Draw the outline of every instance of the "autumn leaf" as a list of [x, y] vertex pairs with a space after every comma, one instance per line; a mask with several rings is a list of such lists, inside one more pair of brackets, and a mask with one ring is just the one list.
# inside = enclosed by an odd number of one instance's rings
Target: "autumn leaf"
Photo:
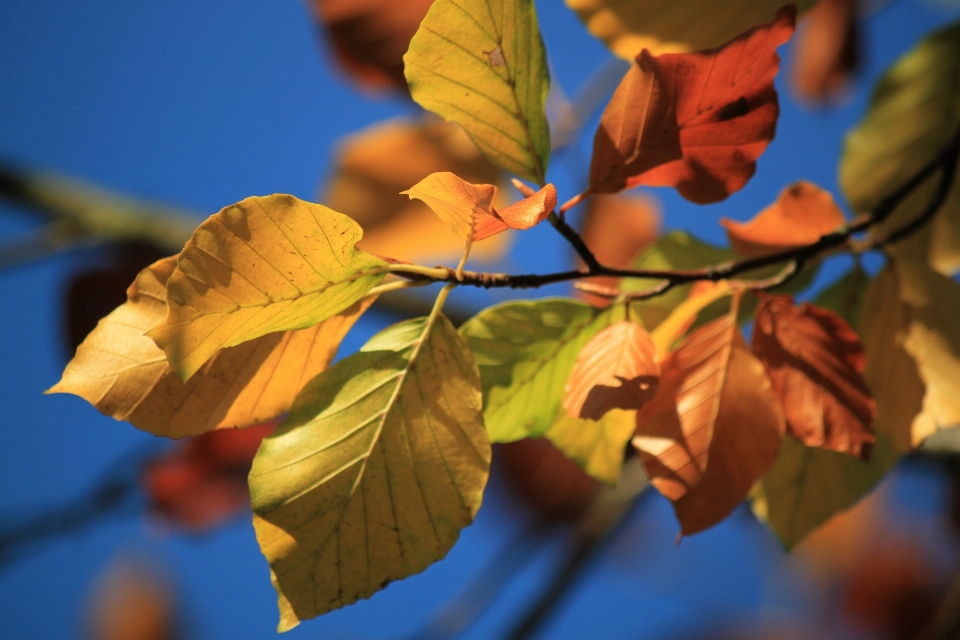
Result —
[[492, 205], [497, 193], [497, 186], [490, 184], [472, 184], [449, 172], [432, 173], [403, 193], [426, 203], [447, 225], [457, 235], [470, 243], [483, 240], [508, 229], [527, 229], [543, 221], [556, 205], [556, 191], [552, 184], [547, 185], [533, 195], [525, 198], [498, 212]]
[[801, 181], [784, 189], [775, 203], [766, 208], [745, 224], [722, 217], [720, 222], [725, 228], [731, 245], [740, 255], [751, 258], [765, 256], [816, 242], [822, 236], [838, 230], [846, 221], [842, 212], [834, 202], [830, 193], [809, 182]]
[[528, 437], [540, 437], [553, 425], [561, 411], [565, 384], [584, 345], [598, 332], [624, 317], [623, 305], [601, 311], [584, 304], [565, 299], [543, 299], [534, 301], [512, 301], [488, 308], [463, 325], [460, 331], [477, 360], [483, 385], [484, 419], [492, 442], [509, 442]]
[[745, 345], [731, 313], [698, 329], [662, 366], [661, 390], [657, 397], [637, 414], [637, 432], [632, 442], [639, 452], [653, 485], [672, 501], [684, 536], [696, 533], [716, 524], [730, 514], [747, 495], [755, 481], [768, 471], [776, 458], [785, 427], [782, 413], [762, 365]]
[[763, 364], [784, 410], [789, 432], [806, 445], [820, 447], [846, 453], [868, 460], [874, 439], [873, 428], [876, 408], [861, 376], [865, 363], [864, 350], [856, 333], [847, 322], [829, 310], [807, 304], [795, 306], [788, 295], [763, 296], [756, 311], [753, 335], [753, 350]]
[[375, 90], [392, 88], [406, 91], [407, 87], [403, 71], [403, 55], [433, 0], [312, 0], [311, 5], [316, 22], [326, 33], [337, 61], [363, 87]]
[[280, 632], [294, 627], [301, 621], [371, 596], [391, 582], [419, 572], [448, 553], [462, 529], [474, 519], [489, 472], [490, 447], [482, 420], [480, 380], [471, 353], [445, 317], [418, 319], [395, 325], [374, 336], [361, 350], [319, 375], [302, 391], [284, 424], [261, 445], [249, 477], [257, 539], [269, 562], [280, 609]]
[[559, 412], [555, 421], [542, 436], [548, 440], [568, 458], [576, 463], [590, 476], [611, 486], [615, 486], [619, 480], [626, 449], [636, 429], [636, 411], [630, 410], [612, 409], [597, 420], [580, 419], [571, 417], [564, 412]]
[[550, 148], [550, 133], [544, 109], [549, 86], [545, 49], [542, 41], [532, 0], [435, 0], [404, 55], [405, 73], [413, 99], [425, 108], [462, 126], [480, 150], [496, 165], [538, 184], [544, 184]]
[[643, 326], [630, 320], [623, 320], [607, 327], [595, 335], [583, 347], [566, 383], [563, 405], [569, 417], [599, 421], [611, 409], [639, 410], [656, 395], [660, 376], [660, 365], [656, 347]]
[[[500, 182], [501, 172], [486, 159], [458, 125], [432, 119], [423, 121], [393, 120], [374, 125], [342, 140], [335, 158], [335, 167], [321, 198], [330, 208], [350, 216], [362, 226], [364, 234], [356, 247], [367, 252], [410, 262], [431, 264], [461, 257], [464, 243], [422, 202], [404, 197], [400, 192], [432, 173], [449, 170], [469, 182], [495, 184]], [[510, 243], [506, 233], [475, 247], [471, 255], [478, 260], [492, 260], [500, 258]], [[493, 201], [496, 206], [506, 206], [505, 190]]]
[[[774, 21], [753, 28], [718, 48], [695, 53], [651, 55], [647, 50], [640, 53], [604, 112], [595, 138], [588, 193], [608, 193], [640, 185], [676, 187], [683, 197], [700, 204], [720, 201], [743, 187], [755, 171], [756, 161], [774, 137], [779, 108], [773, 81], [780, 64], [776, 48], [788, 40], [794, 31], [795, 9], [791, 6], [778, 11]], [[676, 134], [679, 138], [681, 155], [677, 155]]]
[[71, 393], [84, 398], [101, 412], [156, 435], [179, 438], [217, 429], [245, 427], [263, 422], [288, 411], [300, 389], [331, 362], [344, 335], [372, 302], [373, 298], [360, 302], [311, 328], [267, 335], [237, 346], [221, 350], [184, 384], [173, 372], [164, 354], [145, 333], [162, 324], [167, 316], [166, 284], [176, 265], [176, 255], [159, 261], [142, 271], [128, 290], [128, 301], [107, 316], [78, 348], [76, 355], [67, 366], [61, 380], [47, 393]]
[[354, 248], [363, 231], [349, 218], [324, 206], [305, 202], [288, 195], [249, 198], [225, 208], [201, 224], [183, 250], [167, 283], [167, 321], [147, 334], [164, 350], [174, 372], [186, 381], [218, 351], [275, 332], [311, 327], [353, 305], [385, 276], [387, 263]]
[[[851, 206], [858, 212], [866, 212], [876, 207], [881, 200], [904, 184], [917, 170], [933, 159], [960, 124], [960, 23], [954, 23], [922, 40], [914, 49], [903, 56], [888, 70], [875, 88], [867, 115], [847, 137], [839, 169], [839, 182]], [[925, 239], [928, 245], [930, 265], [942, 273], [955, 273], [960, 267], [960, 189], [955, 182], [946, 200], [930, 224]], [[870, 231], [874, 237], [883, 237], [917, 217], [930, 202], [936, 184], [931, 180], [902, 202], [888, 219]]]
[[841, 95], [860, 66], [860, 40], [858, 20], [858, 0], [821, 0], [809, 13], [801, 24], [796, 40], [793, 66], [791, 75], [794, 92], [803, 99], [816, 103], [823, 102]]
[[[619, 57], [630, 61], [644, 48], [655, 54], [697, 51], [719, 46], [746, 30], [769, 19], [783, 4], [783, 0], [727, 0], [721, 3], [704, 0], [688, 0], [666, 4], [649, 0], [566, 0], [567, 6], [576, 12], [592, 34], [601, 40]], [[801, 13], [813, 6], [817, 0], [798, 0], [795, 4]]]

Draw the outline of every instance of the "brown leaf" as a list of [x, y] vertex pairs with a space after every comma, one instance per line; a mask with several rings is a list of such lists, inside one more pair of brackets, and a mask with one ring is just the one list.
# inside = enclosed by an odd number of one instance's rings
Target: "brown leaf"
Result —
[[640, 409], [656, 395], [660, 376], [660, 367], [655, 345], [641, 324], [625, 320], [608, 326], [588, 341], [580, 352], [566, 385], [563, 405], [569, 417], [593, 420], [598, 420], [611, 409]]
[[800, 26], [794, 50], [794, 62], [792, 70], [792, 85], [796, 94], [805, 99], [817, 103], [827, 101], [841, 94], [860, 65], [860, 40], [857, 16], [857, 0], [821, 0], [808, 14]]
[[164, 322], [167, 314], [165, 285], [176, 265], [177, 255], [159, 261], [142, 271], [127, 291], [128, 301], [105, 318], [80, 346], [74, 359], [67, 365], [62, 380], [48, 392], [76, 394], [91, 402], [99, 411], [156, 435], [178, 438], [217, 429], [244, 427], [268, 420], [288, 410], [300, 389], [331, 362], [342, 338], [373, 300], [361, 301], [345, 311], [311, 328], [271, 334], [237, 346], [221, 350], [185, 384], [173, 373], [164, 354], [145, 333]]
[[[780, 65], [776, 48], [788, 40], [794, 31], [796, 8], [792, 5], [780, 9], [772, 22], [755, 27], [722, 46], [695, 53], [674, 53], [654, 56], [644, 49], [628, 72], [604, 113], [595, 139], [589, 193], [612, 192], [642, 184], [653, 186], [674, 186], [687, 199], [697, 203], [718, 202], [743, 187], [755, 171], [756, 161], [774, 137], [779, 108], [773, 81]], [[682, 157], [677, 157], [677, 131]]]
[[395, 88], [407, 91], [403, 70], [403, 56], [433, 0], [312, 0], [313, 13], [320, 27], [326, 30], [338, 61], [363, 87], [374, 90]]
[[845, 223], [845, 218], [829, 192], [810, 182], [802, 181], [785, 188], [775, 203], [767, 207], [748, 222], [742, 223], [722, 217], [720, 222], [726, 229], [731, 246], [740, 254], [746, 257], [760, 257], [816, 242], [820, 237], [836, 230]]
[[755, 313], [753, 350], [763, 363], [776, 394], [783, 406], [789, 431], [807, 446], [815, 446], [850, 454], [868, 461], [872, 443], [876, 440], [872, 429], [877, 410], [862, 377], [865, 361], [864, 349], [855, 331], [839, 316], [825, 309], [807, 304], [794, 306], [789, 295], [772, 295], [763, 297]]
[[[365, 229], [358, 248], [373, 254], [387, 256], [405, 261], [431, 264], [459, 257], [463, 252], [463, 241], [422, 202], [405, 197], [399, 193], [434, 172], [449, 171], [472, 183], [498, 184], [501, 174], [477, 149], [459, 126], [434, 121], [418, 122], [396, 120], [378, 124], [345, 139], [340, 147], [332, 180], [318, 200], [356, 220]], [[509, 243], [509, 234], [502, 234], [473, 248], [472, 255], [479, 260], [492, 260], [501, 257]]]

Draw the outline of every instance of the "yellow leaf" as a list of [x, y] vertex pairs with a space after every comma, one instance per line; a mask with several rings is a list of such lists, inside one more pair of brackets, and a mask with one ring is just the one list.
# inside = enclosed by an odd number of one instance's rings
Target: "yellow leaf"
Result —
[[572, 418], [563, 412], [557, 414], [557, 420], [543, 435], [569, 458], [576, 462], [591, 476], [610, 485], [617, 485], [623, 464], [625, 448], [633, 435], [636, 427], [636, 411], [615, 409], [608, 412], [598, 421]]
[[363, 231], [349, 218], [324, 206], [305, 202], [288, 195], [249, 198], [225, 208], [201, 224], [183, 250], [167, 285], [167, 322], [149, 332], [149, 336], [164, 350], [173, 370], [186, 381], [219, 350], [279, 331], [308, 328], [342, 311], [360, 299], [386, 275], [387, 263], [354, 248]]
[[482, 419], [480, 378], [471, 353], [445, 317], [434, 320], [416, 319], [389, 328], [372, 338], [358, 353], [346, 358], [311, 381], [297, 399], [287, 420], [261, 445], [249, 477], [257, 540], [271, 567], [273, 582], [279, 597], [281, 632], [306, 619], [370, 596], [390, 582], [417, 573], [444, 556], [477, 513], [488, 476], [491, 450]]
[[50, 389], [48, 393], [70, 393], [83, 397], [103, 413], [157, 435], [176, 438], [195, 435], [216, 429], [245, 427], [263, 422], [288, 411], [300, 389], [331, 363], [342, 337], [374, 299], [357, 302], [349, 309], [309, 329], [271, 334], [219, 352], [193, 377], [184, 384], [171, 370], [164, 354], [145, 333], [162, 323], [166, 316], [166, 282], [177, 264], [174, 256], [159, 261], [142, 271], [128, 291], [128, 301], [106, 317], [78, 348], [76, 355], [67, 366], [60, 382]]
[[[751, 27], [770, 20], [778, 9], [784, 4], [783, 0], [728, 0], [721, 2], [710, 0], [566, 0], [567, 6], [576, 12], [592, 34], [602, 40], [617, 56], [631, 61], [645, 48], [655, 55], [673, 52], [692, 52], [719, 46]], [[801, 13], [815, 4], [816, 0], [799, 0], [795, 3]]]
[[440, 172], [431, 174], [403, 193], [411, 199], [418, 199], [426, 203], [456, 235], [468, 242], [478, 241], [494, 235], [507, 229], [507, 225], [495, 215], [492, 204], [497, 192], [496, 186], [489, 184], [472, 184], [449, 172]]
[[[356, 220], [364, 228], [364, 234], [357, 247], [372, 254], [387, 256], [405, 261], [432, 264], [461, 257], [464, 244], [424, 203], [407, 199], [400, 192], [433, 172], [450, 171], [472, 183], [499, 184], [502, 173], [485, 158], [458, 125], [433, 119], [428, 121], [394, 120], [377, 124], [345, 138], [340, 144], [332, 176], [320, 201]], [[509, 245], [510, 234], [502, 234], [474, 248], [471, 255], [478, 260], [493, 260], [501, 257]], [[504, 190], [494, 202], [498, 207], [507, 205]]]

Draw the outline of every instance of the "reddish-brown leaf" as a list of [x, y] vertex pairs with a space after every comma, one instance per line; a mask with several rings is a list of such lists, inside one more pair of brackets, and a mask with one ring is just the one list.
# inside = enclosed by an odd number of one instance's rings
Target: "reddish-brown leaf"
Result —
[[768, 470], [775, 460], [784, 431], [784, 420], [762, 365], [749, 350], [737, 330], [732, 316], [728, 315], [698, 329], [686, 343], [664, 363], [660, 395], [637, 415], [637, 434], [633, 440], [654, 486], [672, 501], [684, 535], [699, 532], [721, 521], [745, 498], [754, 482]]
[[595, 140], [589, 193], [612, 192], [637, 185], [674, 186], [688, 200], [699, 203], [718, 202], [743, 187], [755, 171], [756, 161], [774, 137], [779, 108], [773, 81], [780, 65], [776, 49], [788, 40], [795, 28], [796, 9], [792, 4], [779, 10], [772, 22], [755, 27], [718, 48], [693, 53], [653, 55], [644, 49], [628, 72], [603, 115]]
[[346, 71], [365, 88], [376, 90], [391, 88], [407, 90], [403, 69], [403, 56], [433, 0], [312, 0], [313, 13], [318, 23], [328, 34], [336, 59]]
[[776, 202], [766, 208], [745, 224], [722, 217], [720, 223], [725, 227], [731, 246], [740, 254], [747, 257], [761, 257], [815, 242], [822, 236], [836, 230], [845, 223], [845, 218], [829, 192], [810, 182], [802, 181], [784, 188]]
[[607, 327], [586, 343], [580, 353], [565, 388], [564, 406], [569, 416], [582, 419], [599, 420], [604, 414], [613, 409], [637, 410], [641, 408], [656, 395], [660, 376], [660, 368], [656, 348], [648, 333], [640, 324], [625, 319]]
[[774, 389], [784, 408], [788, 427], [791, 433], [806, 445], [825, 448], [869, 459], [870, 446], [875, 440], [872, 428], [877, 409], [861, 375], [865, 364], [864, 349], [855, 331], [840, 317], [831, 311], [807, 304], [794, 306], [789, 295], [765, 296], [756, 310], [753, 337], [753, 349], [764, 365]]
[[798, 31], [794, 52], [794, 62], [792, 70], [792, 86], [797, 95], [812, 102], [823, 102], [841, 95], [858, 68], [860, 61], [860, 40], [857, 16], [859, 3], [855, 0], [822, 0], [807, 14]]

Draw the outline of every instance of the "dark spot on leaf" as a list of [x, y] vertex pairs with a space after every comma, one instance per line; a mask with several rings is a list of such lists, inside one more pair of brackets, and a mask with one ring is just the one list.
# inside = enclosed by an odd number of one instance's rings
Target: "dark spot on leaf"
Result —
[[750, 112], [750, 107], [746, 98], [742, 96], [736, 100], [727, 104], [717, 110], [716, 121], [724, 121], [736, 118], [745, 115]]

